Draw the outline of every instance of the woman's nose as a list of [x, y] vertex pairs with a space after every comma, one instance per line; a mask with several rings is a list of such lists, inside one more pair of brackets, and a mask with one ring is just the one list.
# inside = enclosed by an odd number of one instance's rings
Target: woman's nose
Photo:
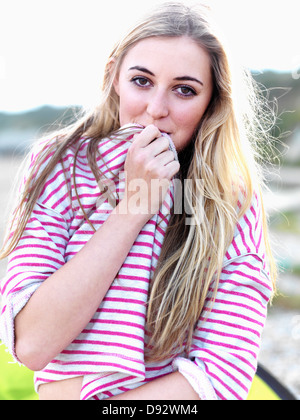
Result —
[[169, 113], [169, 106], [167, 94], [166, 92], [157, 90], [158, 91], [153, 92], [148, 101], [147, 112], [149, 116], [155, 120], [156, 120], [167, 117]]

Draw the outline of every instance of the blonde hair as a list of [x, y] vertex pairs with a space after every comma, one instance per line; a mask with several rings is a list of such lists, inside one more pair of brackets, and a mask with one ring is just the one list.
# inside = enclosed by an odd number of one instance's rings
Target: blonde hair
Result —
[[[150, 290], [147, 321], [151, 336], [146, 356], [148, 360], [161, 360], [171, 355], [175, 349], [185, 344], [187, 348], [191, 345], [193, 331], [202, 311], [209, 288], [213, 283], [216, 294], [224, 256], [232, 240], [237, 221], [249, 207], [255, 190], [259, 195], [263, 178], [256, 157], [256, 142], [268, 139], [268, 134], [258, 117], [259, 103], [250, 73], [244, 72], [245, 87], [234, 95], [234, 79], [225, 49], [209, 20], [207, 7], [191, 8], [179, 3], [168, 3], [156, 9], [142, 20], [117, 44], [109, 58], [105, 71], [101, 103], [90, 113], [84, 116], [76, 123], [57, 133], [55, 142], [49, 142], [37, 159], [27, 179], [23, 195], [14, 215], [17, 225], [0, 257], [8, 256], [17, 244], [47, 178], [66, 150], [73, 145], [80, 147], [80, 140], [83, 136], [91, 139], [88, 148], [88, 161], [97, 180], [101, 178], [96, 161], [98, 142], [120, 128], [119, 117], [119, 99], [113, 87], [113, 82], [128, 51], [139, 41], [151, 37], [190, 37], [201, 45], [210, 54], [214, 88], [213, 96], [190, 146], [180, 155], [181, 165], [181, 179], [191, 180], [184, 193], [189, 203], [189, 209], [193, 209], [192, 223], [186, 225], [185, 214], [173, 214], [166, 235], [157, 269]], [[264, 213], [264, 237], [272, 278], [275, 285], [276, 269], [269, 244], [266, 217]], [[234, 101], [244, 92], [248, 109], [241, 111]], [[35, 177], [42, 163], [52, 153], [50, 164]], [[241, 209], [237, 205], [238, 195], [242, 189], [244, 198]]]

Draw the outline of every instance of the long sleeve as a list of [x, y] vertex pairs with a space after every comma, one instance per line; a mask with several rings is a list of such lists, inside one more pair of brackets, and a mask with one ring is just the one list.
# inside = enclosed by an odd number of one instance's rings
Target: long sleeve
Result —
[[[69, 234], [70, 200], [67, 191], [66, 179], [63, 167], [59, 164], [49, 177], [28, 221], [19, 243], [8, 259], [8, 266], [6, 275], [1, 281], [1, 298], [0, 337], [16, 360], [15, 347], [14, 324], [15, 318], [28, 301], [40, 284], [65, 263], [65, 252], [69, 239]], [[36, 155], [32, 155], [30, 160], [32, 165]], [[59, 189], [60, 195], [55, 194]], [[48, 164], [47, 160], [44, 165]]]
[[225, 258], [222, 272], [219, 281], [216, 298], [211, 311], [210, 306], [213, 296], [213, 291], [211, 290], [206, 300], [206, 304], [195, 330], [193, 338], [193, 343], [187, 358], [195, 363], [195, 376], [200, 369], [210, 381], [201, 390], [201, 383], [199, 394], [206, 395], [211, 395], [210, 385], [212, 386], [218, 399], [232, 400], [246, 399], [256, 371], [262, 331], [265, 323], [268, 302], [272, 293], [272, 287], [267, 268], [259, 199], [255, 195], [251, 206], [244, 216], [237, 225], [233, 241], [229, 248]]
[[39, 285], [64, 264], [64, 251], [68, 238], [68, 233], [66, 222], [62, 216], [52, 210], [37, 203], [20, 241], [17, 247], [9, 257], [7, 275], [2, 281], [1, 292], [3, 299], [3, 303], [1, 317], [1, 328], [0, 332], [1, 338], [15, 358], [14, 325], [14, 320], [17, 315], [26, 304]]

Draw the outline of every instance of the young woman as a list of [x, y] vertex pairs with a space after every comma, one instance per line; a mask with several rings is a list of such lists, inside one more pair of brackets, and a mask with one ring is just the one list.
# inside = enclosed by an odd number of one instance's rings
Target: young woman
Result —
[[235, 86], [226, 52], [209, 21], [205, 8], [193, 9], [176, 3], [164, 5], [142, 21], [120, 41], [111, 54], [106, 69], [101, 103], [92, 113], [84, 116], [78, 122], [39, 144], [31, 155], [7, 241], [2, 250], [2, 258], [9, 256], [8, 272], [1, 285], [3, 304], [1, 316], [1, 337], [15, 358], [35, 371], [35, 384], [41, 399], [246, 399], [255, 372], [267, 305], [273, 293], [276, 271], [270, 249], [261, 193], [262, 174], [256, 160], [255, 140], [265, 132], [257, 130], [258, 115], [240, 107], [243, 97], [258, 110], [249, 75], [247, 97], [245, 87], [235, 95]]

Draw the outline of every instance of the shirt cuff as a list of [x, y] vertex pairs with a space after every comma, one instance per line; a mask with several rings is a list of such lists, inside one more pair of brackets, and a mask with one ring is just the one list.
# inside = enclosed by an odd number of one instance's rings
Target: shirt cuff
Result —
[[213, 387], [204, 371], [198, 366], [190, 360], [182, 357], [178, 357], [174, 359], [172, 365], [173, 371], [178, 370], [188, 381], [194, 390], [199, 396], [201, 400], [218, 400]]
[[35, 283], [29, 287], [23, 289], [18, 292], [11, 295], [6, 299], [4, 299], [3, 306], [0, 310], [1, 315], [0, 318], [0, 339], [2, 342], [4, 344], [15, 361], [21, 364], [21, 362], [18, 358], [15, 349], [15, 318], [20, 311], [21, 311], [28, 301], [39, 285], [39, 283]]

